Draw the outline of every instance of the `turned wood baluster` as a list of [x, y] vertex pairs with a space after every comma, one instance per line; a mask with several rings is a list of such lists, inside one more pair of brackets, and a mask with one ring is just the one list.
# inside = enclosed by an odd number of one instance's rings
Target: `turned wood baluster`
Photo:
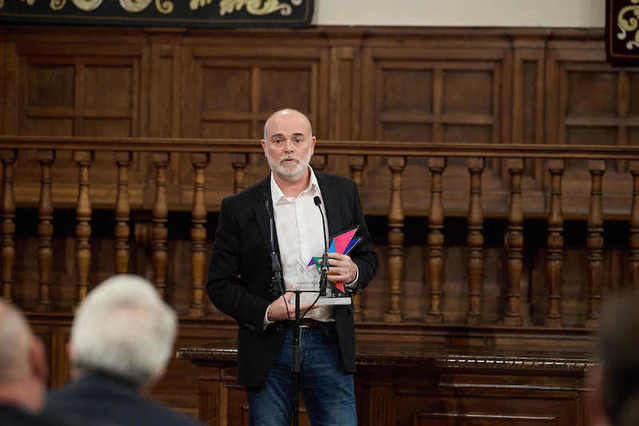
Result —
[[166, 282], [168, 250], [167, 245], [168, 230], [167, 228], [168, 214], [167, 191], [167, 169], [169, 161], [169, 153], [153, 153], [152, 158], [152, 163], [156, 170], [156, 178], [155, 199], [152, 211], [152, 262], [154, 271], [155, 285], [161, 297], [166, 298], [167, 294]]
[[39, 216], [38, 231], [39, 238], [38, 253], [39, 279], [39, 303], [38, 310], [46, 312], [51, 310], [51, 302], [50, 289], [52, 272], [53, 252], [52, 247], [53, 225], [52, 185], [51, 168], [55, 158], [55, 151], [51, 150], [40, 150], [38, 154], [41, 172], [41, 180], [38, 212]]
[[561, 186], [562, 176], [564, 172], [564, 160], [549, 160], [548, 167], [551, 177], [551, 193], [548, 217], [548, 229], [546, 263], [546, 274], [548, 285], [548, 310], [545, 319], [546, 326], [553, 327], [559, 327], [563, 326], [561, 314], [561, 292], [564, 238], [563, 235], [564, 220], [562, 208], [562, 197]]
[[249, 154], [240, 153], [235, 154], [231, 154], [231, 162], [233, 170], [233, 190], [235, 194], [241, 191], [245, 188], [245, 183], [246, 167], [248, 163]]
[[468, 267], [469, 294], [468, 315], [467, 320], [469, 324], [479, 324], [481, 320], [481, 297], [484, 268], [484, 259], [483, 248], [484, 238], [482, 233], [483, 225], [483, 213], [481, 195], [481, 179], [483, 170], [485, 166], [485, 160], [482, 158], [473, 158], [468, 160], [468, 168], [470, 175], [470, 192], [468, 222], [468, 230], [467, 243], [469, 248]]
[[114, 153], [115, 161], [118, 167], [118, 188], [115, 203], [115, 272], [119, 274], [126, 274], [129, 270], [129, 236], [131, 232], [129, 224], [131, 209], [129, 205], [129, 166], [131, 163], [131, 153], [124, 151], [117, 151]]
[[[351, 179], [355, 182], [358, 187], [362, 186], [363, 171], [366, 165], [366, 161], [367, 161], [365, 156], [349, 156], [349, 166]], [[364, 319], [364, 312], [361, 306], [361, 301], [360, 294], [355, 294], [352, 299], [353, 305], [353, 312], [355, 321], [360, 321]]]
[[203, 299], [204, 295], [204, 286], [206, 267], [206, 218], [207, 212], [205, 202], [205, 178], [204, 169], [209, 164], [210, 156], [208, 153], [192, 153], [191, 160], [194, 171], [194, 186], [192, 208], [192, 221], [191, 234], [192, 256], [192, 302], [190, 310], [190, 314], [197, 317], [203, 315], [204, 309]]
[[427, 310], [425, 314], [425, 321], [429, 323], [443, 323], [443, 315], [441, 310], [443, 271], [444, 237], [443, 233], [444, 223], [444, 209], [442, 195], [442, 174], [446, 167], [446, 157], [434, 157], [428, 159], [428, 165], [431, 175], [431, 200], [429, 214], [428, 255], [428, 275], [430, 286], [430, 290], [427, 297]]
[[15, 222], [14, 224], [15, 212], [14, 185], [13, 180], [13, 167], [16, 160], [16, 150], [2, 150], [0, 153], [3, 166], [3, 190], [1, 212], [2, 222], [1, 229], [2, 237], [1, 241], [2, 251], [2, 280], [3, 296], [8, 302], [12, 302], [13, 269], [15, 258], [15, 245], [14, 241], [15, 231]]
[[588, 250], [589, 286], [589, 293], [588, 314], [586, 324], [587, 327], [593, 328], [599, 326], [599, 311], [601, 299], [601, 287], [603, 271], [603, 248], [604, 244], [603, 225], [602, 188], [603, 177], [605, 170], [605, 161], [601, 160], [592, 160], [588, 162], [591, 176], [591, 183], [590, 206], [588, 218], [588, 229], [587, 246]]
[[76, 260], [77, 276], [76, 297], [75, 302], [79, 303], [86, 297], [89, 285], [89, 272], [91, 260], [91, 248], [90, 244], [91, 228], [90, 222], [92, 213], [89, 191], [89, 169], [93, 161], [93, 151], [73, 151], [73, 160], [78, 164], [79, 174], [79, 186], [76, 213]]
[[505, 246], [507, 253], [509, 286], [504, 323], [510, 326], [520, 326], [522, 322], [520, 299], [521, 295], [521, 280], [523, 265], [523, 248], [524, 244], [523, 229], [523, 213], [521, 201], [521, 179], [524, 167], [524, 163], [522, 159], [511, 159], [507, 161], [507, 168], [511, 178], [511, 195], [510, 199], [508, 227], [505, 239]]
[[635, 289], [639, 289], [639, 161], [630, 161], [629, 168], [632, 176], [633, 184], [632, 203], [630, 223], [630, 228], [629, 249], [630, 253], [629, 260], [629, 265], [630, 285]]
[[389, 228], [388, 239], [388, 262], [390, 289], [389, 290], [389, 302], [388, 309], [384, 316], [385, 322], [400, 322], [402, 318], [400, 305], [401, 299], [401, 282], [403, 277], [404, 261], [403, 245], [404, 239], [404, 217], [401, 194], [401, 180], [406, 161], [405, 157], [389, 157], [388, 164], [391, 171], [391, 193], [388, 217]]

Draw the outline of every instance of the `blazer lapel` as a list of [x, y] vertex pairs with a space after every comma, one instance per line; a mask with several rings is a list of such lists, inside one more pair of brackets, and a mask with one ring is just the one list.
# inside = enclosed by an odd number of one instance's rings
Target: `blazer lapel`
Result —
[[331, 238], [340, 230], [341, 220], [336, 216], [339, 211], [339, 200], [329, 186], [326, 176], [323, 173], [313, 170], [316, 176], [321, 193], [328, 223], [329, 241], [330, 243]]
[[[264, 246], [268, 255], [270, 256], [270, 242], [271, 238], [270, 233], [270, 220], [269, 209], [272, 216], [272, 205], [270, 189], [270, 175], [260, 183], [255, 194], [256, 202], [253, 206], [253, 209]], [[275, 245], [277, 251], [277, 239], [275, 234], [274, 236]], [[267, 210], [267, 202], [268, 204], [268, 210]]]

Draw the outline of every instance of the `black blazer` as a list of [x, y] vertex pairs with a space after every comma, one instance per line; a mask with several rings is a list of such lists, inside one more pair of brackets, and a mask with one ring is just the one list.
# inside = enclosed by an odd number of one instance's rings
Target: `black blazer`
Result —
[[[83, 426], [86, 424], [77, 419], [71, 418], [66, 413], [60, 413], [60, 415], [51, 415], [33, 414], [21, 408], [14, 405], [10, 405], [0, 404], [0, 426]], [[98, 423], [97, 426], [107, 426], [103, 423]]]
[[[270, 214], [266, 204], [272, 205], [269, 174], [263, 181], [239, 193], [225, 198], [222, 202], [208, 275], [207, 289], [210, 299], [219, 310], [235, 318], [238, 323], [238, 382], [244, 386], [253, 387], [261, 385], [283, 342], [284, 328], [275, 324], [263, 331], [263, 326], [266, 309], [274, 298], [271, 288], [270, 231]], [[376, 272], [377, 259], [368, 229], [365, 222], [356, 185], [351, 179], [315, 172], [324, 202], [330, 238], [359, 225], [358, 235], [363, 239], [349, 254], [359, 268], [358, 290], [366, 287]], [[352, 306], [335, 306], [334, 311], [339, 344], [345, 372], [355, 372], [355, 342]]]
[[136, 387], [127, 381], [111, 375], [96, 372], [85, 375], [61, 388], [50, 393], [42, 415], [66, 413], [75, 418], [83, 420], [85, 425], [140, 426], [202, 426], [202, 424], [176, 411], [172, 410], [141, 395]]

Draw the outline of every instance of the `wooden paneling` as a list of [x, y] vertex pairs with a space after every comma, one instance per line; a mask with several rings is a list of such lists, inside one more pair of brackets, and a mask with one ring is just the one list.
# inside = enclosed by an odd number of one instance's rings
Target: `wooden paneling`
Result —
[[[267, 114], [286, 105], [309, 114], [319, 140], [366, 141], [371, 150], [384, 141], [431, 142], [453, 143], [635, 145], [639, 140], [639, 71], [606, 65], [601, 31], [526, 29], [436, 29], [314, 28], [303, 30], [243, 30], [121, 29], [12, 27], [0, 30], [0, 134], [173, 138], [251, 138], [257, 148]], [[587, 160], [525, 160], [515, 188], [521, 187], [521, 208], [511, 209], [511, 233], [523, 226], [523, 254], [509, 283], [504, 239], [514, 178], [506, 160], [486, 156], [472, 192], [467, 158], [343, 152], [339, 155], [317, 156], [317, 163], [326, 171], [356, 177], [380, 259], [379, 272], [360, 300], [358, 332], [364, 341], [394, 343], [415, 338], [426, 348], [435, 343], [456, 342], [470, 348], [507, 341], [525, 345], [571, 346], [586, 354], [585, 344], [572, 336], [561, 339], [552, 334], [558, 329], [575, 327], [587, 335], [597, 298], [628, 282], [627, 252], [627, 223], [633, 198], [633, 180], [627, 160], [607, 160], [600, 184], [604, 242], [603, 250], [593, 242], [588, 257], [586, 235], [593, 190]], [[192, 273], [191, 210], [209, 234], [195, 245], [200, 257], [208, 255], [221, 198], [264, 177], [268, 169], [260, 151], [235, 155], [212, 151], [209, 161], [163, 147], [160, 171], [154, 167], [151, 153], [132, 152], [128, 173], [130, 215], [129, 270], [153, 279], [161, 274], [161, 288], [188, 326], [181, 330], [179, 346], [197, 346], [234, 337], [233, 323], [205, 302], [202, 308], [194, 302], [201, 293], [201, 278]], [[69, 374], [65, 351], [75, 287], [87, 270], [78, 271], [79, 244], [89, 244], [88, 288], [114, 273], [114, 234], [118, 171], [113, 150], [95, 150], [88, 175], [91, 215], [79, 217], [91, 224], [90, 238], [78, 239], [75, 230], [81, 168], [69, 150], [59, 149], [51, 165], [52, 253], [49, 289], [52, 313], [33, 313], [41, 307], [38, 249], [44, 238], [37, 233], [37, 212], [41, 183], [41, 153], [20, 149], [13, 170], [16, 234], [7, 225], [6, 240], [16, 242], [11, 291], [16, 302], [31, 313], [30, 320], [49, 347], [53, 387], [64, 383]], [[517, 379], [458, 374], [441, 387], [425, 376], [419, 386], [381, 375], [363, 394], [376, 409], [360, 418], [381, 424], [583, 424], [579, 382], [548, 377], [549, 383], [568, 387], [566, 392], [545, 388], [524, 374]], [[153, 393], [161, 400], [190, 414], [198, 414], [198, 370], [188, 362], [175, 360]], [[222, 394], [222, 408], [237, 415], [238, 423], [247, 423], [244, 393], [234, 385], [234, 369], [206, 370], [204, 375], [218, 382], [217, 394], [204, 398], [204, 404], [217, 404]], [[473, 196], [473, 253], [467, 246], [470, 192]], [[166, 224], [166, 237], [152, 238], [154, 224]], [[591, 220], [592, 241], [603, 232], [600, 222]], [[502, 326], [529, 340], [499, 335]], [[466, 326], [470, 300], [476, 328]], [[194, 192], [202, 192], [204, 201], [193, 209]], [[564, 238], [553, 245], [545, 240], [551, 224], [553, 238]], [[597, 280], [588, 287], [588, 274], [597, 269]], [[442, 231], [431, 241], [427, 235], [434, 227]], [[436, 324], [423, 329], [425, 313]], [[518, 319], [503, 326], [505, 312]], [[562, 203], [550, 212], [552, 196]], [[425, 295], [438, 302], [434, 305], [424, 304]], [[480, 267], [468, 269], [471, 256]], [[519, 258], [519, 245], [509, 253]], [[117, 158], [129, 158], [126, 149]]]

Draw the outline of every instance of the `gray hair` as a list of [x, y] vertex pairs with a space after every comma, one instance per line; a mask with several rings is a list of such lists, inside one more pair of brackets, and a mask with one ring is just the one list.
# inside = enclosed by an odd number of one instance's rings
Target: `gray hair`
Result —
[[175, 313], [159, 296], [156, 290], [148, 280], [135, 275], [116, 275], [106, 280], [89, 293], [87, 297], [78, 307], [71, 331], [72, 365], [81, 370], [95, 370], [104, 371], [128, 379], [139, 385], [147, 384], [164, 370], [172, 353], [176, 332], [177, 322]]
[[30, 329], [22, 313], [4, 301], [0, 299], [0, 383], [5, 382], [9, 382], [21, 379], [28, 373], [27, 366], [28, 351], [32, 336]]

